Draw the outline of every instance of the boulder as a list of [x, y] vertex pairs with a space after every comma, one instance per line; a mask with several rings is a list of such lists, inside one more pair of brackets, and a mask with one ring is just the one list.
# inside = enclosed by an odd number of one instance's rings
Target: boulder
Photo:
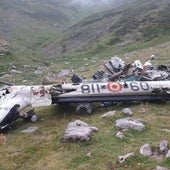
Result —
[[69, 123], [66, 129], [63, 137], [63, 141], [73, 141], [73, 142], [78, 140], [83, 141], [88, 141], [90, 138], [92, 132], [95, 132], [99, 130], [95, 127], [89, 125], [84, 122], [80, 121], [81, 120], [77, 120], [73, 122], [71, 122]]
[[126, 129], [133, 129], [139, 131], [141, 131], [145, 129], [145, 128], [144, 124], [139, 121], [132, 118], [124, 118], [116, 120], [116, 128], [121, 130]]

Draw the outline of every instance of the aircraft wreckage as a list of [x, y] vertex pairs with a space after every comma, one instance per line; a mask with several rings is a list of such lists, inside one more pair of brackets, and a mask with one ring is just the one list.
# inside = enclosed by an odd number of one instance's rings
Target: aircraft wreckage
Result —
[[[29, 106], [36, 107], [44, 106], [48, 106], [52, 104], [63, 103], [76, 103], [77, 105], [76, 109], [78, 113], [83, 114], [92, 114], [92, 102], [111, 102], [134, 101], [170, 101], [170, 89], [169, 70], [164, 71], [169, 67], [161, 66], [162, 70], [158, 70], [156, 73], [155, 69], [146, 69], [144, 72], [139, 61], [136, 62], [136, 66], [125, 65], [119, 58], [119, 62], [114, 63], [120, 63], [116, 65], [113, 63], [105, 63], [105, 68], [110, 72], [109, 76], [107, 75], [107, 81], [104, 77], [104, 71], [100, 71], [95, 74], [92, 81], [87, 81], [83, 80], [77, 76], [73, 74], [72, 81], [74, 83], [64, 83], [52, 85], [26, 86], [13, 86], [7, 85], [0, 89], [0, 129], [2, 130], [7, 128], [11, 126], [15, 120], [19, 118], [28, 119], [36, 119], [36, 118], [33, 112], [28, 112], [25, 114], [20, 115], [20, 111], [24, 109]], [[161, 75], [155, 79], [160, 81], [152, 80], [152, 79], [155, 78], [155, 73]], [[129, 70], [131, 76], [125, 76]], [[135, 79], [129, 81], [129, 77]], [[151, 75], [150, 77], [146, 75]]]

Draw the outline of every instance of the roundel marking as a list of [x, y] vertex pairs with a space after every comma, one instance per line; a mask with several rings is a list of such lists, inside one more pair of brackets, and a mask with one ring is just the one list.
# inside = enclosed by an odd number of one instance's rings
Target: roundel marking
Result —
[[113, 83], [108, 83], [107, 86], [108, 90], [112, 92], [118, 92], [122, 90], [122, 85], [121, 84], [116, 82], [111, 82]]

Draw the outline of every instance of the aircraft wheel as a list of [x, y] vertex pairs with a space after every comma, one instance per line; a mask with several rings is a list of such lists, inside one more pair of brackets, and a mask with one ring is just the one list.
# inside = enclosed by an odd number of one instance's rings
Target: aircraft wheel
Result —
[[39, 116], [35, 114], [34, 109], [33, 109], [31, 110], [30, 110], [23, 116], [22, 117], [24, 120], [33, 122], [37, 122], [39, 118]]
[[88, 115], [92, 114], [93, 109], [91, 104], [89, 103], [79, 103], [76, 108], [77, 113], [79, 114]]
[[35, 114], [30, 118], [31, 122], [37, 122], [39, 118], [37, 114], [36, 116]]

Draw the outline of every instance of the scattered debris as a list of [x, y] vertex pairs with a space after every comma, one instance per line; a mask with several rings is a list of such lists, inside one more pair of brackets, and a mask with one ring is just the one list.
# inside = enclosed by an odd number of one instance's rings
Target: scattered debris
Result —
[[133, 114], [130, 108], [126, 108], [122, 110], [122, 113], [126, 115], [127, 116], [132, 116]]
[[74, 142], [78, 140], [83, 141], [88, 141], [90, 138], [91, 133], [93, 132], [97, 132], [98, 130], [97, 128], [89, 125], [84, 122], [80, 121], [81, 120], [77, 120], [73, 122], [71, 122], [69, 123], [66, 130], [65, 131], [63, 138], [63, 141], [74, 141]]
[[144, 114], [146, 112], [145, 108], [142, 107], [139, 111], [139, 113]]
[[120, 131], [116, 133], [116, 137], [118, 137], [118, 138], [122, 139], [126, 136]]
[[40, 127], [30, 127], [26, 129], [21, 131], [23, 133], [32, 133], [36, 132], [39, 128]]
[[170, 133], [170, 129], [165, 129], [167, 128], [161, 130], [164, 132]]
[[22, 71], [16, 70], [14, 69], [9, 72], [11, 73], [18, 74], [22, 74]]
[[100, 68], [100, 70], [91, 77], [95, 80], [114, 81], [130, 81], [134, 80], [139, 81], [153, 81], [166, 80], [170, 80], [170, 71], [169, 67], [162, 65], [158, 65], [156, 66], [152, 65], [151, 60], [155, 59], [155, 55], [151, 55], [150, 57], [150, 61], [149, 58], [143, 65], [142, 62], [139, 60], [137, 60], [133, 62], [125, 64], [125, 63], [123, 60], [116, 56], [111, 58], [109, 61], [104, 62]]
[[86, 155], [91, 158], [92, 156], [91, 157], [91, 152], [88, 152]]
[[133, 152], [129, 153], [125, 155], [120, 155], [118, 158], [120, 163], [123, 163], [126, 159], [130, 157], [135, 156], [135, 154], [136, 153]]
[[101, 116], [101, 118], [106, 118], [113, 117], [116, 113], [116, 111], [110, 111], [106, 113]]
[[149, 144], [148, 143], [143, 145], [142, 145], [140, 149], [140, 153], [145, 156], [151, 156], [152, 154], [152, 152]]
[[145, 128], [144, 124], [139, 121], [132, 118], [124, 118], [116, 120], [116, 128], [121, 130], [124, 129], [133, 129], [139, 131], [141, 131], [145, 129]]
[[1, 143], [4, 144], [6, 143], [6, 136], [4, 134], [0, 134], [0, 145]]

